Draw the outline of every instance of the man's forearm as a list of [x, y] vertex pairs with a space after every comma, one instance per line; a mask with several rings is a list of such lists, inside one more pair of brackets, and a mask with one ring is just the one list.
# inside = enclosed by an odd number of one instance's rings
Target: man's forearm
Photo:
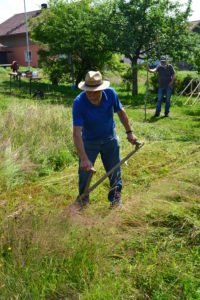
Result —
[[82, 128], [78, 126], [74, 126], [73, 129], [73, 138], [76, 149], [77, 150], [80, 161], [80, 168], [86, 171], [90, 171], [93, 166], [90, 160], [89, 160], [85, 150], [84, 144], [82, 138]]
[[86, 154], [84, 146], [81, 135], [76, 133], [77, 132], [73, 133], [73, 136], [74, 144], [76, 148], [78, 155], [80, 159], [80, 160], [84, 160], [88, 159], [87, 154]]
[[175, 80], [175, 75], [176, 74], [172, 75], [170, 85], [174, 85], [173, 84]]
[[137, 143], [137, 137], [133, 134], [130, 123], [129, 122], [128, 116], [127, 115], [124, 109], [122, 108], [118, 113], [119, 118], [125, 129], [127, 136], [128, 141], [132, 144], [133, 144], [133, 145]]
[[125, 111], [123, 110], [125, 109], [123, 109], [119, 111], [118, 114], [120, 120], [124, 127], [126, 132], [131, 131], [131, 125], [130, 125], [128, 117]]
[[157, 68], [151, 69], [148, 67], [148, 71], [151, 73], [156, 73], [157, 72]]

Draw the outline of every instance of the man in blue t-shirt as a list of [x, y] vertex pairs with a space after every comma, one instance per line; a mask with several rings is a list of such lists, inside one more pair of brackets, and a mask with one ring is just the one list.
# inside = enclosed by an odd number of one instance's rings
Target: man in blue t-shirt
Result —
[[[84, 192], [90, 172], [99, 153], [106, 172], [112, 169], [116, 164], [120, 162], [120, 156], [119, 145], [115, 130], [114, 113], [117, 113], [119, 118], [125, 129], [128, 141], [132, 144], [136, 144], [137, 139], [132, 132], [127, 115], [114, 89], [109, 88], [111, 82], [102, 79], [101, 73], [97, 71], [89, 71], [86, 75], [85, 80], [79, 83], [78, 87], [83, 91], [75, 98], [73, 105], [73, 136], [74, 142], [79, 158], [79, 196]], [[121, 204], [121, 194], [122, 186], [121, 171], [120, 167], [109, 176], [110, 186], [108, 197], [111, 207], [120, 206]], [[85, 196], [81, 201], [78, 196], [76, 203], [82, 207], [87, 205], [89, 202], [89, 196]]]
[[168, 117], [170, 109], [170, 103], [172, 92], [172, 88], [175, 78], [175, 73], [174, 69], [171, 64], [167, 64], [167, 58], [166, 56], [162, 56], [160, 60], [160, 63], [156, 68], [152, 69], [148, 68], [149, 72], [154, 73], [158, 72], [158, 86], [159, 84], [158, 93], [158, 98], [156, 107], [156, 111], [154, 117], [158, 117], [160, 115], [162, 102], [163, 100], [163, 96], [166, 96], [165, 110], [164, 117]]

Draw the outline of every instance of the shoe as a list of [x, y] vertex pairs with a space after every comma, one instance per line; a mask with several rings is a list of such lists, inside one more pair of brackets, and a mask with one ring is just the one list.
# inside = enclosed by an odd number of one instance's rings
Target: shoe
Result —
[[112, 200], [110, 204], [110, 208], [112, 208], [121, 207], [122, 205], [121, 197], [121, 193], [119, 191], [115, 191], [113, 200]]
[[169, 117], [169, 114], [165, 114], [164, 117]]
[[155, 113], [153, 117], [159, 117], [161, 115], [159, 114]]
[[81, 209], [86, 207], [89, 203], [89, 195], [85, 195], [85, 197], [84, 195], [81, 199], [80, 196], [77, 196], [75, 203], [75, 205], [76, 205]]

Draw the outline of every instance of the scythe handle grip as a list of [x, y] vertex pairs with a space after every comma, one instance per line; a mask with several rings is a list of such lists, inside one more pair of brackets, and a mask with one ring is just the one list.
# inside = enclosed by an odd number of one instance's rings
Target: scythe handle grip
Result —
[[95, 183], [90, 187], [88, 188], [87, 193], [88, 194], [92, 191], [100, 184], [110, 175], [120, 166], [124, 164], [129, 158], [141, 148], [144, 146], [144, 142], [138, 142], [140, 141], [136, 142], [135, 147], [131, 152], [118, 163], [109, 171], [104, 175]]

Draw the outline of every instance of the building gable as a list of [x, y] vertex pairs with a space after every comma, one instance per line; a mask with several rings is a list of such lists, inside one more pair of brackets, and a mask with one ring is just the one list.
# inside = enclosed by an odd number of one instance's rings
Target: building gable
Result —
[[[9, 36], [24, 33], [26, 32], [25, 15], [25, 13], [21, 13], [13, 16], [7, 20], [0, 24], [0, 37], [7, 36]], [[41, 13], [41, 10], [36, 10], [38, 11], [27, 12], [27, 18], [33, 18], [37, 16]]]

